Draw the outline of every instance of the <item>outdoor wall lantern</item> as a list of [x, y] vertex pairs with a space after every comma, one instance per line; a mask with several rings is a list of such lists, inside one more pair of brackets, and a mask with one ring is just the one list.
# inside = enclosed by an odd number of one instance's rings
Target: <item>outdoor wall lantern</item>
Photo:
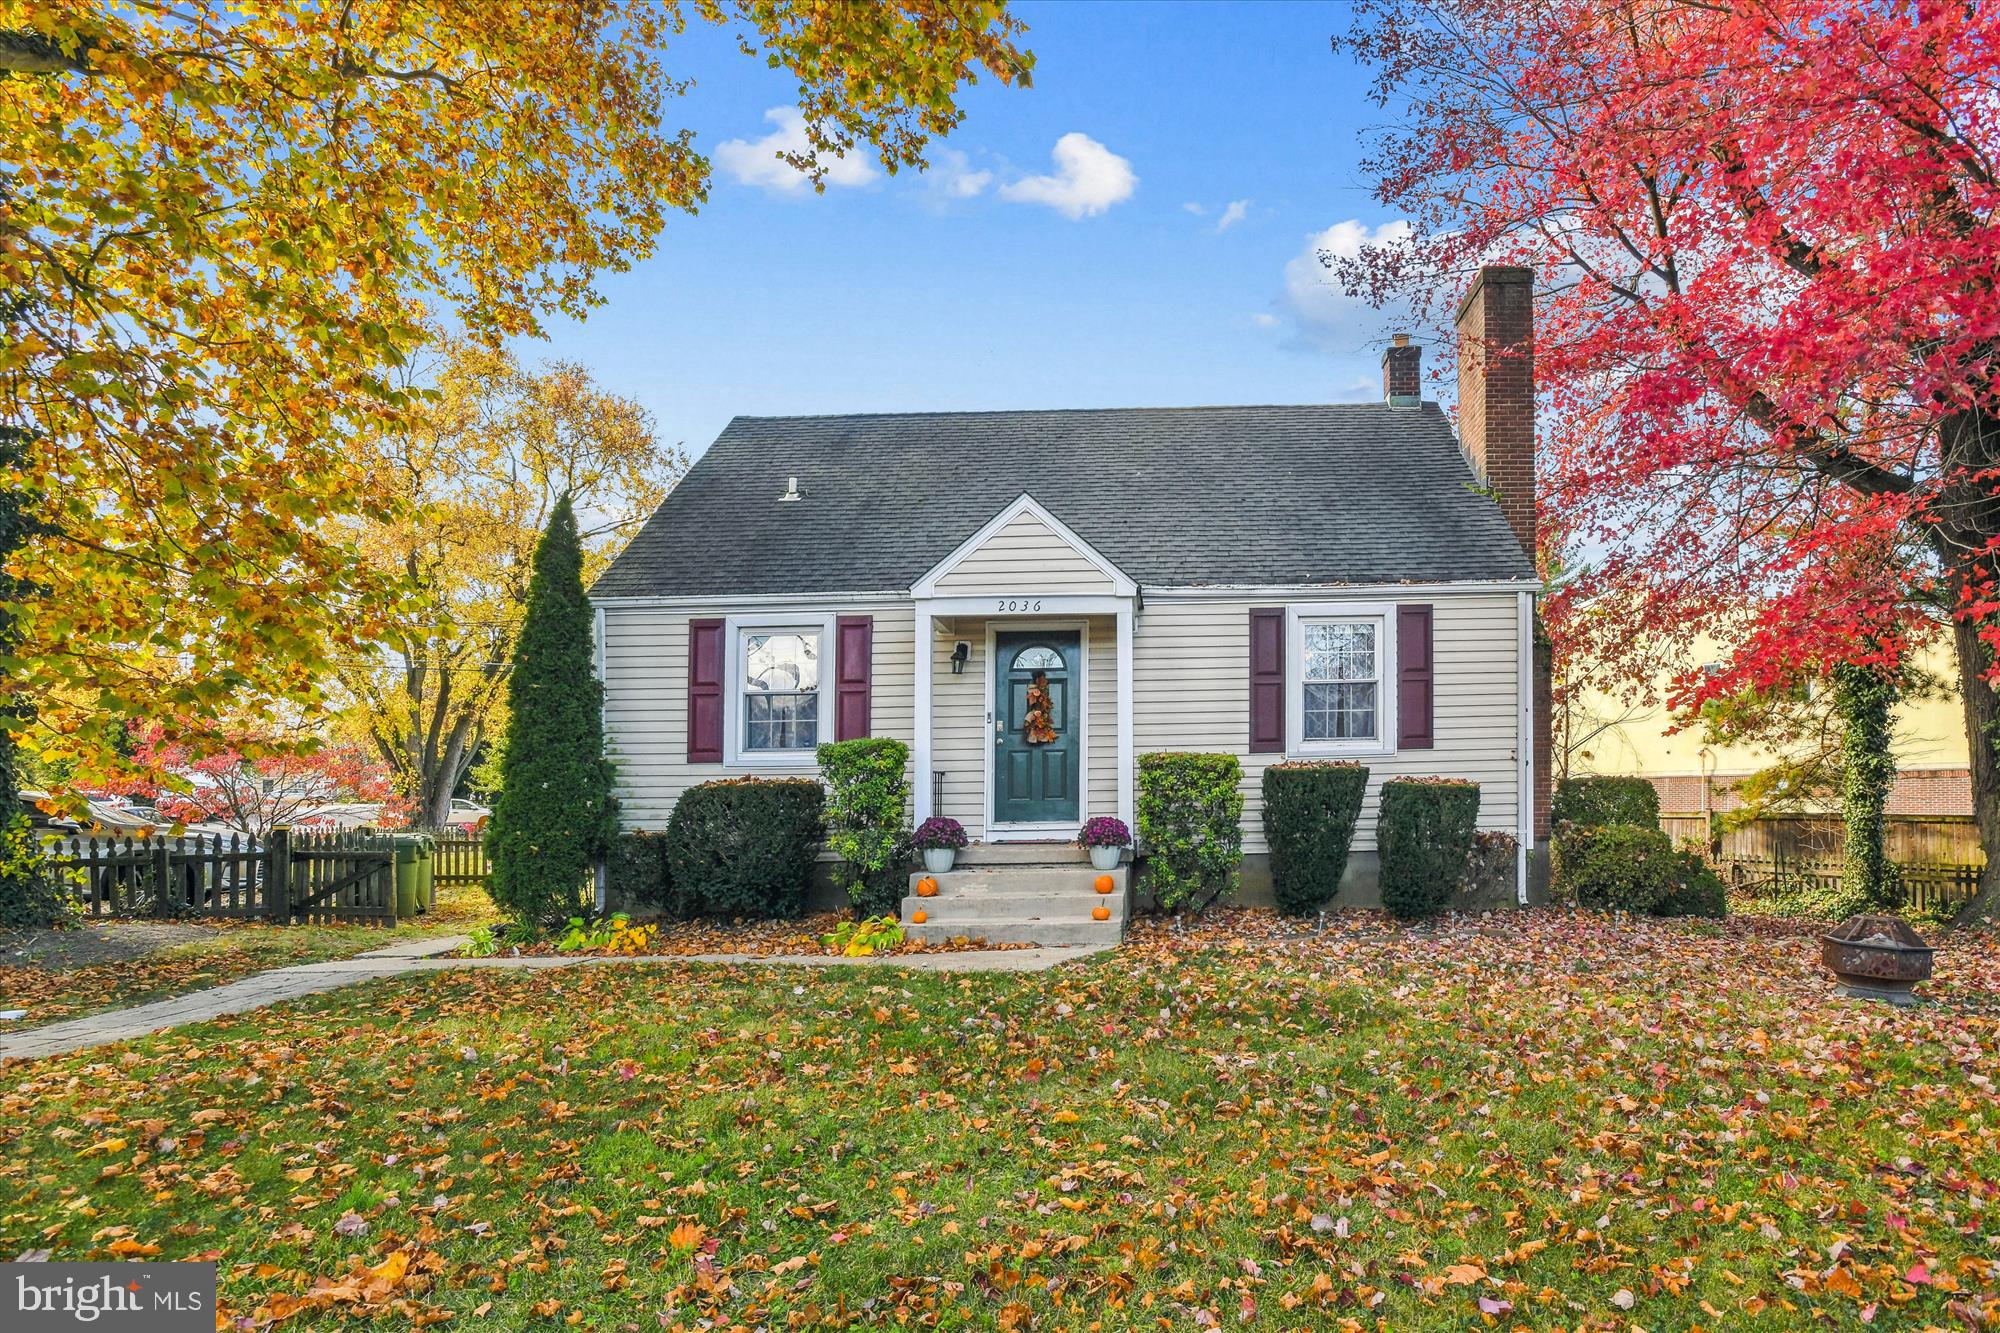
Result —
[[970, 652], [970, 644], [966, 641], [957, 641], [950, 658], [952, 675], [961, 675], [969, 658]]

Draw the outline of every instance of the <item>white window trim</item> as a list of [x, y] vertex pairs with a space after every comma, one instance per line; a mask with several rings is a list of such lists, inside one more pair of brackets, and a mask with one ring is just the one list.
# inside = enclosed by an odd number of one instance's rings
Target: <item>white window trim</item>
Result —
[[816, 632], [820, 637], [820, 680], [817, 695], [817, 737], [828, 741], [832, 715], [830, 697], [836, 686], [835, 616], [831, 615], [775, 613], [726, 617], [725, 624], [727, 655], [724, 672], [724, 761], [726, 767], [802, 770], [818, 767], [814, 750], [746, 751], [743, 746], [745, 665], [744, 647], [746, 632], [781, 630]]
[[[1395, 754], [1399, 732], [1396, 711], [1398, 672], [1395, 638], [1396, 605], [1391, 603], [1330, 602], [1293, 604], [1287, 607], [1286, 714], [1286, 754], [1293, 758], [1335, 757], [1360, 755], [1383, 756]], [[1303, 735], [1304, 623], [1372, 621], [1376, 627], [1378, 687], [1377, 714], [1378, 736], [1372, 740], [1306, 740]]]

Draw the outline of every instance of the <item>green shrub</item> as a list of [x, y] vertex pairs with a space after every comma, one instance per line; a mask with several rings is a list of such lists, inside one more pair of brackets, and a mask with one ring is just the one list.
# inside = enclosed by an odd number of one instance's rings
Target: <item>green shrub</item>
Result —
[[1565, 824], [1583, 827], [1598, 827], [1617, 824], [1654, 828], [1658, 827], [1660, 812], [1658, 792], [1652, 782], [1642, 777], [1594, 776], [1565, 779], [1558, 783], [1552, 799], [1551, 823], [1560, 830]]
[[1200, 914], [1233, 887], [1241, 857], [1241, 766], [1232, 754], [1149, 753], [1139, 757], [1137, 811], [1140, 850], [1144, 857], [1144, 883], [1162, 910]]
[[77, 916], [77, 900], [61, 876], [41, 855], [38, 838], [27, 816], [17, 812], [0, 824], [0, 929], [47, 929], [67, 924]]
[[665, 874], [681, 909], [689, 913], [755, 917], [794, 917], [802, 911], [820, 838], [823, 791], [816, 781], [799, 778], [739, 778], [708, 782], [687, 790], [677, 802], [666, 836]]
[[522, 627], [511, 660], [502, 789], [484, 838], [491, 865], [486, 888], [498, 908], [512, 919], [550, 927], [594, 910], [594, 869], [606, 855], [616, 831], [611, 769], [602, 744], [602, 689], [594, 672], [593, 613], [582, 586], [582, 547], [569, 495], [560, 496], [534, 553]]
[[1354, 763], [1302, 762], [1275, 764], [1265, 769], [1262, 780], [1263, 818], [1277, 907], [1283, 912], [1299, 914], [1320, 910], [1335, 898], [1344, 873], [1369, 774], [1367, 768]]
[[1402, 920], [1432, 916], [1448, 907], [1458, 887], [1472, 850], [1480, 796], [1477, 783], [1442, 779], [1393, 779], [1383, 785], [1377, 829], [1381, 892], [1385, 909]]
[[911, 857], [906, 819], [908, 747], [896, 740], [877, 737], [821, 744], [816, 752], [827, 791], [825, 813], [828, 847], [841, 859], [835, 871], [836, 882], [847, 891], [851, 904], [864, 916], [893, 915], [901, 899]]
[[1665, 917], [1692, 917], [1723, 918], [1727, 912], [1726, 888], [1720, 876], [1697, 851], [1682, 847], [1674, 853], [1673, 888], [1654, 910], [1654, 914]]
[[1676, 853], [1668, 836], [1661, 830], [1622, 823], [1593, 827], [1573, 824], [1563, 828], [1552, 841], [1553, 888], [1558, 896], [1587, 909], [1653, 913], [1674, 891], [1678, 871]]
[[607, 873], [607, 894], [610, 901], [620, 907], [641, 909], [676, 916], [683, 914], [684, 908], [673, 892], [667, 865], [667, 834], [651, 831], [626, 831], [615, 837], [608, 856]]

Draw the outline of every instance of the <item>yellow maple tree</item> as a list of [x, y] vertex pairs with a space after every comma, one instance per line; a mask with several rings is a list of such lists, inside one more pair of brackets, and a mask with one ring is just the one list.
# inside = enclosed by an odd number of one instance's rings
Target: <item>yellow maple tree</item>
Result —
[[351, 544], [352, 521], [385, 515], [400, 499], [368, 450], [398, 436], [418, 401], [401, 384], [409, 358], [441, 324], [485, 344], [537, 332], [550, 313], [581, 316], [599, 301], [597, 279], [648, 255], [668, 213], [702, 204], [710, 172], [689, 131], [665, 124], [667, 105], [689, 85], [662, 67], [667, 44], [693, 22], [731, 28], [744, 51], [794, 75], [813, 153], [872, 150], [889, 169], [920, 164], [925, 142], [961, 120], [955, 97], [980, 68], [1016, 83], [1031, 67], [1005, 5], [948, 0], [833, 5], [802, 0], [558, 0], [496, 5], [472, 0], [266, 0], [251, 7], [219, 0], [0, 0], [0, 136], [9, 158], [0, 198], [0, 424], [25, 433], [24, 457], [0, 481], [32, 499], [36, 529], [6, 563], [29, 590], [4, 606], [17, 616], [16, 641], [0, 653], [0, 706], [28, 750], [84, 779], [112, 765], [121, 721], [143, 716], [187, 740], [267, 701], [309, 713], [325, 705], [327, 665], [391, 631], [406, 584]]
[[352, 545], [381, 576], [399, 580], [406, 593], [387, 614], [381, 649], [337, 656], [333, 665], [342, 728], [388, 766], [417, 823], [435, 828], [446, 822], [453, 792], [488, 743], [504, 731], [506, 673], [524, 611], [533, 552], [558, 496], [571, 494], [583, 521], [586, 578], [593, 576], [654, 508], [688, 464], [680, 448], [662, 446], [643, 407], [597, 387], [583, 368], [560, 361], [532, 370], [507, 353], [459, 340], [438, 348], [435, 367], [423, 366], [424, 400], [397, 436], [380, 444], [384, 485], [399, 501], [384, 513], [353, 523]]

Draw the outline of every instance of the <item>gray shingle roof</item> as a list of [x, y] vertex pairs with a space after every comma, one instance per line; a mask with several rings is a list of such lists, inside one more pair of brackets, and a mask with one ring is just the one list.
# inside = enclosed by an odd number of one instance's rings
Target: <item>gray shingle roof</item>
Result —
[[[734, 419], [593, 587], [597, 596], [709, 596], [904, 590], [1025, 491], [1142, 586], [1392, 583], [1531, 578], [1531, 565], [1492, 499], [1478, 493], [1443, 412], [1430, 402], [1415, 410], [1377, 404], [856, 415]], [[793, 474], [805, 499], [787, 503], [778, 499]]]

